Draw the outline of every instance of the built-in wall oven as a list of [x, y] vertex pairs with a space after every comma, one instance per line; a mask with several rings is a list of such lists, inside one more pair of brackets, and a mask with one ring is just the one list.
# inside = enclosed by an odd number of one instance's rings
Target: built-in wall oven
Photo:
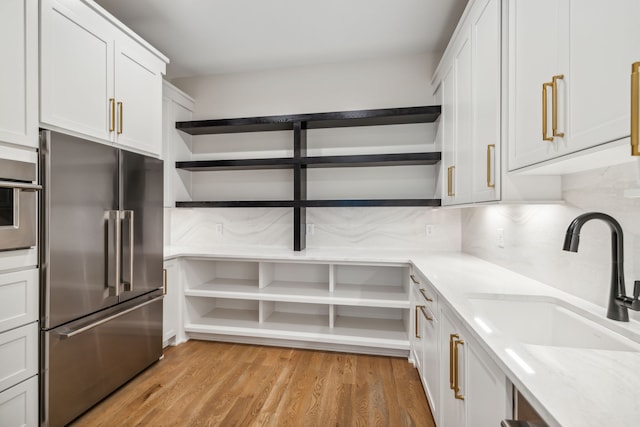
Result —
[[26, 162], [6, 159], [0, 159], [0, 251], [14, 250], [35, 247], [37, 238], [37, 191], [40, 187], [37, 183], [37, 163]]

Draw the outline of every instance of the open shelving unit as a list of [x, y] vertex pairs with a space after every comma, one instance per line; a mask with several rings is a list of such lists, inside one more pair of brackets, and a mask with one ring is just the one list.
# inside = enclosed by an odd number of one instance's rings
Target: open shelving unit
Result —
[[346, 345], [380, 349], [391, 354], [408, 351], [409, 312], [410, 302], [409, 268], [402, 264], [377, 265], [269, 261], [221, 260], [189, 258], [184, 260], [185, 330], [187, 334], [242, 337], [304, 341], [324, 345]]
[[247, 159], [176, 161], [176, 168], [193, 172], [238, 170], [291, 169], [293, 173], [293, 196], [291, 200], [177, 201], [175, 207], [194, 208], [242, 208], [285, 207], [294, 209], [294, 251], [300, 251], [306, 247], [305, 236], [306, 208], [317, 207], [351, 207], [382, 206], [391, 207], [422, 206], [433, 207], [442, 205], [440, 199], [434, 198], [308, 200], [307, 195], [307, 168], [329, 168], [434, 165], [441, 161], [441, 152], [433, 152], [315, 156], [307, 156], [307, 130], [346, 127], [392, 125], [434, 122], [440, 116], [441, 106], [422, 106], [414, 107], [304, 114], [177, 122], [175, 128], [191, 135], [205, 135], [229, 133], [260, 132], [293, 130], [293, 157]]

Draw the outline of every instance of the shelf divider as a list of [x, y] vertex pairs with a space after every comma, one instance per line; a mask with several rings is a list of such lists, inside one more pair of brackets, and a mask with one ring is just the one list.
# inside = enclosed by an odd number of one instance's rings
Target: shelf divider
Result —
[[[295, 162], [294, 169], [294, 201], [299, 202], [304, 202], [307, 198], [307, 166], [301, 163], [301, 158], [306, 157], [307, 149], [307, 129], [306, 122], [294, 122], [294, 158]], [[300, 251], [306, 248], [306, 207], [303, 205], [294, 207], [294, 241], [293, 243], [294, 251]]]

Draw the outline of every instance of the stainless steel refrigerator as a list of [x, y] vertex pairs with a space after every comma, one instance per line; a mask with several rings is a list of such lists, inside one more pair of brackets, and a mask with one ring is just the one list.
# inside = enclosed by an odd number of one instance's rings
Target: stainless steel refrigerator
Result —
[[50, 131], [42, 131], [40, 138], [40, 177], [43, 188], [40, 205], [41, 333], [41, 419], [42, 425], [57, 426], [67, 424], [162, 356], [163, 187], [162, 161], [109, 146]]

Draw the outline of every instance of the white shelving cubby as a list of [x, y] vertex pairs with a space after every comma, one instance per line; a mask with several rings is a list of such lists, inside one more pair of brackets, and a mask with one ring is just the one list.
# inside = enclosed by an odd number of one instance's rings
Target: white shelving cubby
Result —
[[188, 337], [279, 345], [284, 345], [394, 355], [408, 355], [410, 326], [409, 317], [410, 299], [409, 266], [402, 264], [335, 263], [330, 261], [299, 262], [292, 260], [264, 260], [185, 258], [182, 263], [183, 268], [185, 304], [184, 317], [184, 330]]

